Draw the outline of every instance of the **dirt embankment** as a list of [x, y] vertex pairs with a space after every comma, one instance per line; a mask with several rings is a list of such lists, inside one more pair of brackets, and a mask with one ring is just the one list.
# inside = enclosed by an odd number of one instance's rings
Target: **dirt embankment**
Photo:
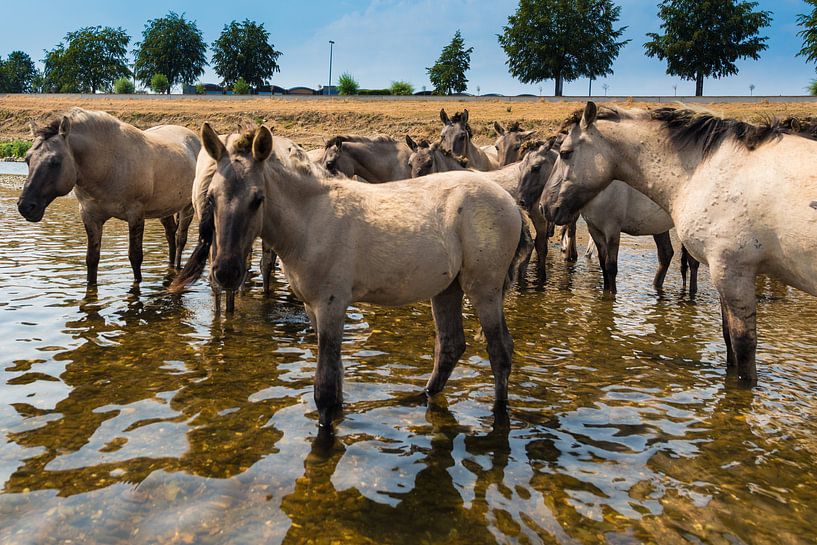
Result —
[[[537, 129], [544, 136], [553, 132], [564, 118], [582, 104], [575, 102], [510, 102], [499, 99], [474, 102], [413, 100], [400, 101], [380, 100], [347, 100], [340, 98], [313, 100], [293, 100], [265, 97], [246, 99], [216, 99], [201, 97], [172, 97], [165, 99], [93, 97], [75, 97], [39, 95], [7, 95], [0, 98], [0, 141], [30, 137], [29, 120], [44, 120], [75, 106], [106, 111], [143, 129], [160, 124], [178, 124], [197, 130], [202, 121], [208, 121], [220, 132], [228, 132], [249, 124], [264, 122], [273, 128], [274, 133], [290, 138], [310, 149], [321, 146], [326, 138], [340, 134], [386, 134], [400, 139], [409, 134], [416, 139], [436, 139], [440, 129], [439, 111], [443, 107], [450, 114], [468, 107], [476, 142], [480, 144], [492, 143], [496, 136], [492, 125], [495, 120], [505, 124], [518, 121], [524, 129]], [[774, 117], [817, 115], [817, 105], [813, 103], [725, 103], [707, 105], [708, 109], [719, 115], [754, 121]], [[634, 102], [620, 105], [627, 107], [655, 107], [659, 104]]]

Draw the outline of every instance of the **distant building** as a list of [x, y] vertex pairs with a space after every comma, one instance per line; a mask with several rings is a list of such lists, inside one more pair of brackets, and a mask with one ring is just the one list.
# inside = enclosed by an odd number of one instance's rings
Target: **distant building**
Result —
[[287, 90], [287, 94], [294, 95], [313, 95], [320, 94], [316, 90], [306, 87], [298, 86], [300, 87], [293, 87]]

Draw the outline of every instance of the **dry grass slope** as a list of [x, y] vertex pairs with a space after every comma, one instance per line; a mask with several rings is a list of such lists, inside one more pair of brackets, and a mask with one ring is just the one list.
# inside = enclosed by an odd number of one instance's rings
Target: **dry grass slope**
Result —
[[[163, 100], [141, 98], [123, 99], [32, 95], [0, 97], [0, 141], [29, 137], [28, 120], [33, 119], [41, 120], [75, 106], [104, 110], [141, 128], [167, 123], [183, 125], [195, 130], [207, 119], [220, 132], [232, 131], [251, 122], [264, 122], [273, 128], [274, 133], [290, 138], [310, 149], [321, 146], [326, 138], [339, 134], [385, 134], [400, 138], [409, 133], [416, 139], [436, 137], [440, 131], [439, 110], [444, 107], [450, 114], [465, 107], [469, 109], [477, 143], [484, 144], [494, 142], [493, 120], [507, 124], [517, 120], [525, 128], [538, 129], [544, 136], [555, 130], [564, 118], [582, 104], [574, 102], [510, 102], [499, 100], [474, 102], [456, 101], [389, 101], [377, 100], [365, 101], [336, 98], [329, 100], [289, 100], [269, 97], [239, 100], [215, 100], [197, 97], [179, 97]], [[715, 114], [750, 121], [758, 121], [772, 116], [817, 115], [817, 105], [810, 103], [725, 103], [707, 106]], [[657, 104], [633, 102], [631, 107], [657, 107]]]

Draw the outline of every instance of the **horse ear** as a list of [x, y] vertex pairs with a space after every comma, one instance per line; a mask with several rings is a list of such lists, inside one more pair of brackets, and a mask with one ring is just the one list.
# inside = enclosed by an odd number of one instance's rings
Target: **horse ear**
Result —
[[226, 152], [226, 148], [219, 138], [217, 134], [207, 122], [204, 122], [201, 128], [200, 137], [203, 146], [206, 151], [215, 161], [219, 161]]
[[252, 152], [254, 159], [259, 162], [263, 162], [271, 155], [273, 148], [273, 136], [271, 131], [266, 126], [262, 125], [257, 130], [253, 141]]
[[452, 123], [451, 122], [448, 116], [443, 107], [440, 111], [440, 118], [443, 124], [445, 125], [449, 125]]
[[71, 124], [69, 119], [67, 116], [63, 116], [59, 126], [59, 135], [63, 137], [63, 138], [67, 137], [70, 132]]
[[405, 140], [406, 138], [406, 143], [411, 150], [415, 152], [417, 151], [418, 146], [416, 142], [408, 135], [406, 135]]
[[464, 109], [462, 114], [461, 121], [462, 124], [467, 124], [468, 122], [469, 117], [469, 113], [467, 109]]
[[499, 122], [495, 121], [494, 124], [495, 131], [496, 131], [498, 135], [502, 136], [505, 134], [505, 130]]
[[581, 123], [583, 128], [588, 128], [593, 125], [596, 120], [598, 111], [596, 104], [592, 101], [588, 101], [584, 110]]
[[536, 134], [536, 130], [529, 130], [531, 131], [526, 131], [522, 133], [522, 139], [526, 140], [535, 135]]

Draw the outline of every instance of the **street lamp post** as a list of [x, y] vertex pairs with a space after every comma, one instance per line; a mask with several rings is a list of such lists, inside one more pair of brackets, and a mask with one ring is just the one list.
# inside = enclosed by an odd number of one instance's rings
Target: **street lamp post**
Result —
[[332, 78], [332, 72], [333, 50], [333, 46], [335, 42], [333, 40], [329, 40], [330, 47], [330, 51], [329, 74], [329, 82], [327, 90], [327, 95], [331, 96]]

